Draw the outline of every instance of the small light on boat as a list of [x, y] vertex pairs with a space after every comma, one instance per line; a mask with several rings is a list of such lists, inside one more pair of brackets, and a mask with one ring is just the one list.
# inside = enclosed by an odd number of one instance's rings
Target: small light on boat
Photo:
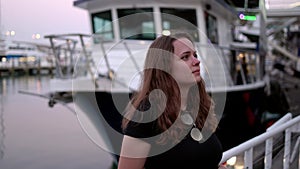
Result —
[[234, 166], [236, 162], [237, 158], [238, 157], [234, 156], [232, 157], [229, 159], [228, 159], [226, 163], [231, 166]]
[[7, 60], [7, 58], [3, 57], [1, 60], [1, 62], [6, 62]]
[[241, 53], [238, 55], [240, 60], [241, 59], [245, 56], [243, 55], [245, 54]]
[[6, 31], [5, 35], [6, 33], [6, 36], [10, 36], [10, 31]]
[[41, 37], [41, 35], [39, 34], [33, 34], [32, 37], [32, 39], [40, 39]]
[[145, 41], [140, 41], [140, 44], [143, 45], [145, 44]]
[[17, 33], [14, 31], [6, 31], [5, 35], [8, 36], [13, 36]]
[[171, 32], [168, 30], [163, 30], [162, 33], [163, 35], [167, 36], [171, 35]]
[[26, 58], [24, 57], [20, 57], [19, 60], [19, 62], [26, 62]]
[[35, 62], [36, 58], [33, 56], [28, 56], [27, 58], [27, 62]]
[[13, 36], [17, 33], [14, 31], [10, 31], [10, 35]]
[[241, 13], [239, 16], [240, 19], [243, 20], [245, 19], [245, 15]]
[[36, 34], [35, 38], [36, 36], [36, 39], [40, 39], [41, 37], [41, 35], [40, 34]]

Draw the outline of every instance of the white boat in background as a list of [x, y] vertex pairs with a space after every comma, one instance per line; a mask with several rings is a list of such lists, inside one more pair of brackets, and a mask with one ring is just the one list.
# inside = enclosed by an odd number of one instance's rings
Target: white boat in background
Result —
[[[248, 122], [248, 105], [253, 111], [249, 113], [261, 111], [260, 108], [264, 94], [265, 82], [263, 78], [263, 58], [256, 49], [233, 48], [229, 45], [233, 42], [231, 31], [232, 26], [237, 18], [236, 14], [217, 1], [196, 1], [192, 0], [183, 2], [177, 1], [162, 1], [146, 2], [137, 0], [131, 1], [89, 1], [82, 0], [73, 2], [75, 6], [88, 10], [91, 20], [93, 36], [77, 34], [53, 35], [46, 36], [50, 41], [54, 50], [53, 53], [59, 53], [55, 44], [60, 40], [67, 43], [72, 50], [78, 41], [82, 50], [78, 57], [70, 58], [70, 63], [76, 63], [73, 71], [63, 71], [57, 67], [57, 77], [51, 82], [52, 92], [72, 92], [75, 104], [85, 112], [93, 112], [102, 116], [116, 129], [120, 130], [121, 114], [138, 82], [139, 73], [143, 66], [146, 51], [151, 42], [156, 36], [177, 30], [189, 32], [196, 39], [196, 46], [206, 70], [201, 70], [209, 91], [217, 102], [218, 111], [223, 113], [220, 128], [225, 135], [220, 136], [224, 143], [224, 147], [228, 148], [255, 135], [253, 128], [256, 121]], [[242, 71], [242, 57], [246, 60], [248, 73]], [[75, 53], [70, 50], [70, 54]], [[259, 102], [254, 105], [254, 101]], [[215, 68], [217, 64], [219, 69]], [[229, 141], [228, 138], [234, 139]]]
[[[261, 122], [262, 115], [266, 110], [265, 99], [267, 95], [268, 79], [265, 73], [265, 58], [266, 53], [264, 33], [260, 32], [259, 43], [251, 46], [235, 42], [233, 28], [239, 23], [238, 12], [224, 1], [220, 0], [191, 0], [181, 1], [157, 0], [153, 1], [133, 0], [124, 1], [94, 0], [74, 0], [74, 6], [87, 10], [90, 16], [92, 35], [77, 34], [49, 35], [45, 36], [50, 42], [56, 61], [56, 76], [51, 82], [51, 90], [49, 106], [53, 106], [57, 102], [61, 101], [65, 103], [74, 102], [78, 118], [83, 128], [89, 136], [96, 144], [117, 155], [120, 148], [122, 139], [121, 128], [122, 113], [129, 100], [132, 93], [136, 91], [139, 83], [140, 74], [148, 47], [155, 38], [163, 34], [171, 34], [175, 31], [184, 31], [190, 33], [195, 40], [196, 48], [199, 54], [202, 65], [201, 73], [206, 83], [208, 91], [216, 103], [216, 110], [220, 121], [217, 133], [225, 150], [237, 145], [263, 132], [265, 124]], [[264, 20], [260, 13], [264, 13], [264, 2], [256, 5], [256, 14]], [[62, 53], [65, 63], [60, 62]], [[260, 30], [264, 31], [263, 21]]]
[[18, 70], [20, 74], [24, 73], [24, 70], [31, 71], [30, 74], [34, 74], [33, 71], [40, 69], [46, 69], [51, 70], [54, 65], [54, 59], [51, 53], [51, 49], [49, 45], [40, 44], [36, 43], [23, 41], [9, 40], [4, 37], [0, 36], [0, 70], [1, 68], [0, 76], [7, 74], [14, 74], [9, 72], [13, 69], [16, 73]]

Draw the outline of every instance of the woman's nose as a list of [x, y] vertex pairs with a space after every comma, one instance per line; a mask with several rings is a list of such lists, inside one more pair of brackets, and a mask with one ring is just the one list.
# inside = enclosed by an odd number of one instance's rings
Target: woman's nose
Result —
[[193, 63], [192, 61], [193, 65], [199, 65], [200, 64], [200, 60], [199, 60], [195, 57], [193, 57]]

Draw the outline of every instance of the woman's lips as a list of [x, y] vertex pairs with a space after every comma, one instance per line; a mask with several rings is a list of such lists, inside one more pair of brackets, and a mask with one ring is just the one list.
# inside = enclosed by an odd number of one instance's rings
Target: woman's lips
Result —
[[200, 69], [198, 69], [191, 72], [194, 74], [200, 74]]

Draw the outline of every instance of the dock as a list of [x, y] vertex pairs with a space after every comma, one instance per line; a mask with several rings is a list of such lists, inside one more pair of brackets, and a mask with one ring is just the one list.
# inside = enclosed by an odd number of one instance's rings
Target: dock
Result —
[[11, 66], [7, 67], [0, 67], [0, 77], [7, 76], [11, 76], [28, 75], [53, 75], [55, 72], [55, 67], [53, 66], [40, 66], [34, 65], [32, 66], [26, 65], [22, 66], [14, 67]]

